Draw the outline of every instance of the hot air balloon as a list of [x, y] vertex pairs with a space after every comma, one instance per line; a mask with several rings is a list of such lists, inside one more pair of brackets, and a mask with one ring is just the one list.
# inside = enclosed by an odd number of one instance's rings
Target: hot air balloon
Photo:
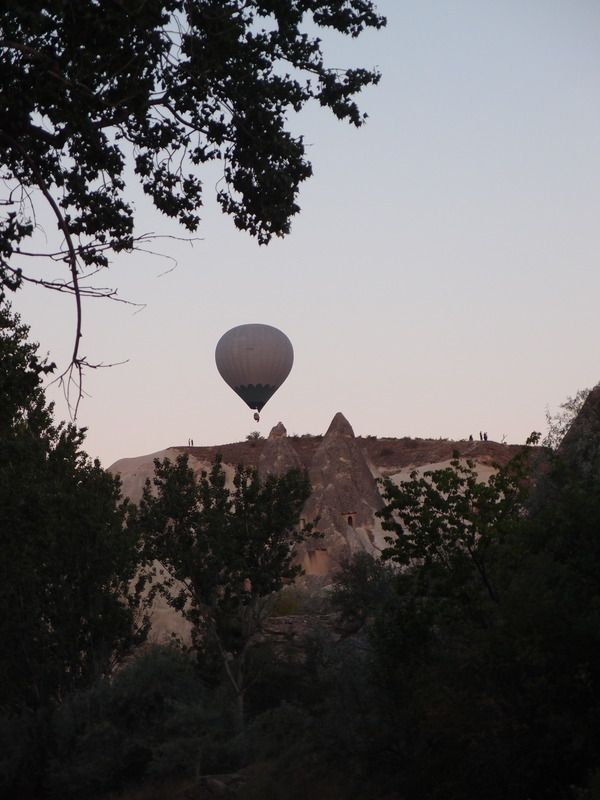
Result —
[[246, 324], [232, 328], [222, 336], [216, 346], [215, 357], [217, 368], [224, 381], [238, 394], [251, 409], [255, 409], [254, 420], [259, 421], [259, 412], [286, 379], [292, 367], [294, 357], [292, 344], [285, 334], [273, 326], [262, 324]]

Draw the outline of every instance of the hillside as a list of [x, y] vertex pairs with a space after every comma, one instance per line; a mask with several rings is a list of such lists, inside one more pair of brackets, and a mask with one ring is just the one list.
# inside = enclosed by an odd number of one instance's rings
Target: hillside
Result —
[[383, 544], [383, 532], [375, 513], [382, 506], [377, 480], [389, 476], [393, 481], [403, 480], [414, 468], [423, 470], [446, 465], [455, 453], [474, 461], [482, 478], [488, 477], [494, 471], [494, 465], [503, 465], [520, 450], [520, 446], [486, 441], [455, 441], [443, 439], [356, 437], [349, 422], [338, 411], [324, 435], [288, 436], [282, 422], [274, 427], [267, 439], [258, 439], [212, 446], [173, 446], [165, 450], [141, 456], [119, 460], [108, 469], [121, 475], [123, 492], [135, 502], [139, 500], [146, 480], [152, 476], [154, 459], [175, 458], [183, 452], [188, 455], [190, 465], [197, 473], [209, 467], [220, 453], [226, 470], [230, 475], [238, 464], [255, 467], [264, 475], [271, 473], [279, 474], [295, 466], [308, 470], [313, 490], [304, 510], [305, 519], [320, 518], [319, 527], [326, 535], [318, 547], [303, 553], [306, 574], [326, 575], [335, 570], [341, 561], [357, 550], [377, 551]]
[[[504, 464], [520, 449], [520, 445], [507, 445], [494, 442], [440, 439], [378, 437], [372, 436], [365, 437], [357, 436], [355, 440], [360, 450], [380, 475], [390, 475], [410, 467], [420, 467], [449, 460], [456, 449], [461, 456], [471, 458], [481, 464]], [[260, 439], [212, 446], [189, 447], [185, 446], [174, 446], [169, 449], [179, 452], [187, 452], [197, 460], [212, 463], [217, 454], [221, 454], [224, 462], [232, 465], [241, 464], [257, 467], [268, 439]], [[304, 467], [309, 469], [317, 449], [324, 437], [320, 435], [305, 434], [301, 436], [287, 436], [288, 441]], [[109, 469], [115, 468], [120, 462]]]
[[[196, 474], [208, 469], [219, 453], [229, 478], [238, 464], [254, 467], [262, 474], [280, 474], [294, 467], [307, 469], [313, 491], [303, 510], [303, 520], [316, 520], [323, 537], [300, 547], [298, 557], [305, 574], [304, 581], [317, 586], [327, 584], [343, 562], [357, 552], [363, 551], [376, 556], [385, 545], [385, 533], [376, 514], [383, 504], [377, 480], [387, 476], [394, 481], [402, 481], [415, 469], [423, 470], [447, 466], [454, 453], [474, 461], [481, 479], [485, 479], [493, 473], [495, 464], [503, 465], [520, 450], [520, 446], [486, 441], [455, 441], [444, 439], [431, 439], [356, 437], [349, 422], [338, 411], [324, 435], [288, 436], [282, 422], [274, 427], [267, 439], [257, 439], [214, 446], [175, 446], [147, 455], [119, 460], [108, 469], [121, 476], [124, 494], [134, 501], [139, 501], [146, 480], [153, 475], [155, 459], [168, 458], [173, 461], [182, 453], [187, 454], [190, 466]], [[181, 620], [158, 600], [153, 612], [153, 636], [159, 639], [169, 636], [172, 630], [185, 637], [186, 631]]]

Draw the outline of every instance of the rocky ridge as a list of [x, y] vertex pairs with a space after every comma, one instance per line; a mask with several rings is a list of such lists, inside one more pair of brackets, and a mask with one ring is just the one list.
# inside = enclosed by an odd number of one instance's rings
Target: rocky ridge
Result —
[[[273, 428], [268, 438], [208, 447], [175, 446], [148, 455], [118, 460], [108, 469], [121, 477], [124, 494], [136, 503], [141, 497], [145, 481], [153, 476], [155, 459], [169, 458], [172, 462], [182, 453], [187, 454], [189, 465], [196, 474], [209, 469], [217, 455], [221, 455], [223, 466], [230, 481], [238, 464], [257, 468], [262, 476], [273, 474], [280, 475], [292, 468], [307, 469], [313, 491], [301, 514], [306, 523], [317, 519], [321, 538], [308, 542], [299, 549], [298, 556], [306, 575], [305, 582], [314, 589], [327, 584], [342, 562], [358, 550], [376, 554], [384, 544], [384, 533], [376, 513], [382, 506], [377, 479], [388, 477], [395, 481], [402, 481], [415, 469], [422, 470], [446, 466], [455, 452], [474, 461], [482, 478], [488, 477], [494, 470], [493, 464], [505, 464], [521, 447], [492, 442], [435, 440], [431, 439], [356, 437], [348, 420], [338, 411], [324, 436], [288, 436], [284, 425], [280, 423]], [[161, 641], [173, 633], [185, 639], [189, 636], [188, 625], [161, 600], [157, 598], [152, 613], [152, 640]]]
[[190, 466], [197, 474], [209, 468], [217, 454], [221, 455], [224, 468], [231, 478], [238, 463], [257, 468], [262, 475], [273, 474], [280, 475], [292, 468], [307, 469], [313, 490], [303, 512], [303, 518], [308, 522], [318, 517], [323, 538], [306, 546], [300, 555], [307, 575], [327, 576], [336, 570], [342, 560], [359, 550], [375, 553], [383, 546], [383, 531], [375, 514], [382, 504], [377, 479], [388, 476], [395, 481], [403, 480], [415, 468], [423, 470], [447, 465], [455, 452], [474, 461], [483, 479], [493, 473], [493, 464], [504, 464], [519, 450], [520, 446], [478, 441], [453, 441], [445, 439], [429, 439], [356, 437], [350, 424], [343, 414], [338, 411], [324, 436], [288, 436], [285, 426], [281, 422], [272, 429], [268, 438], [206, 447], [175, 446], [149, 455], [119, 460], [108, 469], [112, 472], [120, 474], [125, 495], [135, 502], [140, 499], [145, 481], [153, 475], [154, 459], [169, 458], [174, 461], [180, 453], [187, 453]]

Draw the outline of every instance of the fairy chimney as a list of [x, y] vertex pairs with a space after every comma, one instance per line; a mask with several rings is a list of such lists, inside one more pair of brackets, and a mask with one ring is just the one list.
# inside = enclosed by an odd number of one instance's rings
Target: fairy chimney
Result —
[[258, 469], [261, 476], [265, 477], [269, 474], [280, 476], [292, 469], [301, 469], [302, 465], [298, 456], [287, 436], [287, 432], [285, 426], [280, 422], [274, 427], [273, 427], [259, 457]]
[[309, 470], [312, 492], [303, 510], [303, 517], [308, 521], [319, 518], [318, 528], [324, 535], [322, 539], [306, 545], [303, 566], [308, 574], [330, 574], [346, 559], [358, 551], [376, 552], [383, 545], [383, 532], [375, 514], [383, 505], [376, 483], [363, 453], [356, 440], [351, 425], [339, 411], [334, 417], [321, 443], [314, 454]]

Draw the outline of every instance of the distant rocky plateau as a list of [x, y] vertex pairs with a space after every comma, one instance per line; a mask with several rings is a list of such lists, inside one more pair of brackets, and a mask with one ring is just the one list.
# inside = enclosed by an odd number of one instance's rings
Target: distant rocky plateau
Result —
[[318, 528], [324, 537], [303, 546], [299, 554], [306, 576], [331, 576], [343, 561], [359, 550], [375, 554], [385, 545], [384, 532], [375, 513], [383, 506], [377, 479], [388, 477], [395, 481], [402, 481], [415, 469], [423, 470], [447, 466], [455, 451], [475, 462], [480, 477], [485, 480], [494, 470], [494, 465], [504, 465], [521, 447], [488, 441], [454, 441], [443, 439], [356, 437], [350, 424], [339, 411], [324, 435], [289, 436], [281, 422], [272, 429], [268, 438], [204, 447], [175, 446], [148, 455], [122, 459], [114, 463], [108, 470], [121, 476], [124, 494], [136, 503], [140, 499], [146, 479], [152, 477], [155, 459], [169, 458], [174, 461], [179, 454], [187, 453], [190, 467], [197, 473], [209, 468], [220, 453], [225, 470], [231, 477], [238, 463], [257, 468], [262, 476], [269, 474], [279, 475], [292, 468], [307, 469], [312, 487], [312, 493], [303, 510], [302, 517], [307, 523], [319, 517]]
[[[324, 435], [289, 436], [281, 422], [273, 428], [267, 439], [260, 438], [215, 446], [197, 447], [174, 446], [148, 455], [122, 459], [114, 463], [108, 470], [121, 476], [123, 493], [135, 502], [141, 498], [145, 481], [154, 475], [154, 460], [168, 458], [174, 461], [180, 453], [187, 453], [190, 467], [198, 474], [210, 468], [219, 453], [230, 480], [238, 464], [256, 468], [262, 476], [273, 474], [279, 475], [294, 467], [307, 469], [313, 491], [304, 508], [301, 516], [307, 523], [319, 517], [318, 528], [323, 536], [304, 545], [297, 554], [306, 576], [302, 579], [308, 589], [324, 590], [343, 561], [362, 551], [377, 555], [385, 544], [385, 534], [376, 513], [383, 505], [378, 479], [389, 478], [396, 483], [406, 480], [413, 470], [423, 471], [447, 467], [454, 454], [473, 461], [481, 480], [487, 480], [498, 466], [503, 466], [522, 449], [522, 445], [509, 445], [492, 441], [374, 437], [356, 437], [348, 420], [338, 411]], [[590, 393], [559, 447], [563, 462], [585, 485], [588, 479], [600, 476], [600, 383]], [[156, 641], [164, 640], [173, 633], [186, 638], [189, 634], [186, 624], [171, 610], [158, 601], [153, 609], [152, 638]], [[544, 502], [544, 493], [553, 489], [544, 485], [544, 456], [538, 463], [538, 476], [532, 502]], [[291, 620], [284, 618], [278, 622], [287, 624]]]

